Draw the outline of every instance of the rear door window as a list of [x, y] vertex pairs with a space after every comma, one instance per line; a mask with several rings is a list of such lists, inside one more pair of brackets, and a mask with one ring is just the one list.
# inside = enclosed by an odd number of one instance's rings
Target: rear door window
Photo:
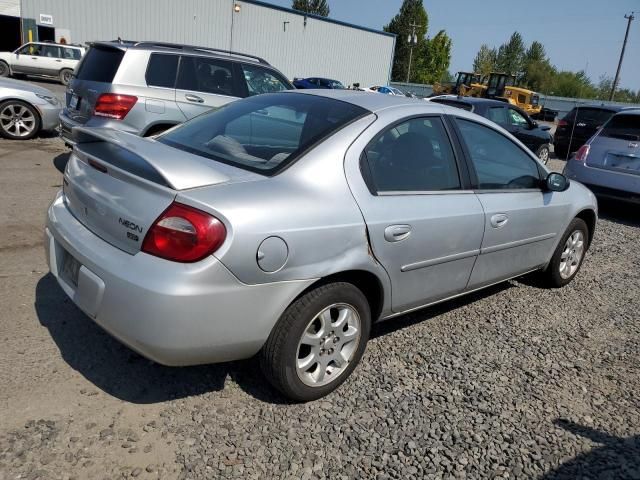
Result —
[[492, 121], [502, 126], [508, 125], [509, 123], [507, 116], [507, 112], [505, 107], [500, 106], [498, 107], [490, 107], [487, 112], [487, 118]]
[[81, 51], [78, 49], [63, 47], [62, 48], [63, 59], [74, 60], [80, 60], [81, 58]]
[[42, 47], [42, 56], [50, 58], [62, 58], [62, 56], [61, 47], [57, 46], [49, 45], [47, 45]]
[[[273, 93], [293, 88], [288, 81], [270, 70], [257, 66], [245, 64], [240, 64], [247, 87], [247, 95], [250, 96], [266, 93]], [[311, 79], [317, 82], [317, 79]]]
[[218, 95], [224, 95], [232, 97], [236, 97], [240, 96], [237, 80], [233, 73], [233, 64], [229, 61], [216, 58], [198, 57], [185, 56], [181, 56], [176, 88], [180, 90], [189, 90], [194, 92], [211, 93]]
[[80, 65], [76, 78], [80, 80], [110, 83], [112, 82], [117, 72], [124, 55], [124, 51], [114, 48], [99, 46], [95, 46], [90, 48]]
[[611, 118], [609, 122], [605, 125], [600, 135], [604, 137], [615, 138], [632, 141], [636, 141], [640, 140], [640, 114], [617, 114]]
[[174, 88], [175, 84], [179, 58], [181, 58], [177, 55], [169, 54], [155, 54], [151, 54], [145, 78], [149, 86], [153, 86], [169, 88]]

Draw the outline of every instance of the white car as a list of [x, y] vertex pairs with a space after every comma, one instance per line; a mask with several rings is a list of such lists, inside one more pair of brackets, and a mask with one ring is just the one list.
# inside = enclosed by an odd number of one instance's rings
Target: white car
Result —
[[389, 86], [372, 86], [359, 89], [366, 92], [372, 92], [385, 94], [397, 96], [405, 96], [405, 94], [400, 90], [396, 88]]
[[58, 78], [62, 84], [66, 85], [70, 82], [74, 70], [85, 52], [84, 48], [80, 46], [45, 42], [31, 42], [21, 46], [13, 52], [0, 52], [0, 78], [16, 74], [45, 76]]

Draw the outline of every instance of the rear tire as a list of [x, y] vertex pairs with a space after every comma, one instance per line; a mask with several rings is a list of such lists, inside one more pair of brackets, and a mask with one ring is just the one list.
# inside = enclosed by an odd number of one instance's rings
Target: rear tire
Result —
[[536, 153], [537, 156], [544, 165], [547, 165], [550, 157], [550, 148], [548, 144], [542, 144], [538, 149]]
[[0, 103], [0, 136], [8, 139], [17, 140], [27, 140], [33, 138], [40, 130], [41, 121], [38, 113], [35, 108], [27, 103], [17, 100], [9, 100], [4, 102]]
[[61, 83], [66, 86], [70, 83], [73, 75], [73, 71], [69, 69], [62, 69], [59, 74], [59, 78]]
[[362, 292], [351, 283], [337, 282], [320, 286], [306, 293], [292, 303], [285, 311], [272, 331], [260, 354], [262, 370], [271, 384], [287, 397], [295, 401], [304, 402], [321, 398], [339, 387], [355, 369], [363, 354], [369, 337], [371, 317], [368, 301]]
[[4, 61], [0, 61], [0, 77], [6, 77], [10, 76], [10, 70], [9, 65], [5, 62]]
[[545, 286], [552, 288], [559, 288], [564, 286], [571, 282], [580, 269], [588, 248], [589, 242], [589, 231], [585, 222], [579, 218], [574, 218], [569, 225], [557, 247], [547, 268], [542, 272], [541, 279]]

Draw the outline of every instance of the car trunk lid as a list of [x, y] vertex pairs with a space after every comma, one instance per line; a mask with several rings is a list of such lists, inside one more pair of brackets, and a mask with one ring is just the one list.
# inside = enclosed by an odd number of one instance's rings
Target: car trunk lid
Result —
[[123, 132], [106, 129], [74, 128], [74, 138], [77, 143], [66, 167], [63, 184], [66, 204], [73, 215], [91, 231], [107, 242], [133, 255], [140, 250], [145, 235], [153, 223], [171, 204], [179, 191], [201, 187], [264, 178], [258, 175], [215, 162], [156, 142]]
[[618, 171], [624, 173], [640, 175], [640, 113], [632, 114], [616, 114], [590, 143], [590, 150], [586, 162], [588, 166]]

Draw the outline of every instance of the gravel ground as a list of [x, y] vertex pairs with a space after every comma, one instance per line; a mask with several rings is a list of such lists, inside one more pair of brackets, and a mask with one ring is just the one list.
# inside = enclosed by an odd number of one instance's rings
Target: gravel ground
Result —
[[640, 479], [640, 392], [638, 293], [640, 282], [640, 221], [635, 210], [608, 205], [583, 269], [572, 284], [561, 290], [541, 290], [530, 277], [510, 282], [467, 297], [377, 325], [361, 365], [337, 392], [312, 404], [290, 405], [265, 385], [254, 361], [173, 370], [147, 361], [110, 338], [78, 311], [46, 272], [40, 243], [43, 212], [61, 182], [58, 168], [64, 163], [65, 151], [56, 138], [43, 138], [30, 142], [0, 142], [0, 364], [0, 479], [167, 478], [171, 479], [258, 478], [402, 479], [451, 478]]

